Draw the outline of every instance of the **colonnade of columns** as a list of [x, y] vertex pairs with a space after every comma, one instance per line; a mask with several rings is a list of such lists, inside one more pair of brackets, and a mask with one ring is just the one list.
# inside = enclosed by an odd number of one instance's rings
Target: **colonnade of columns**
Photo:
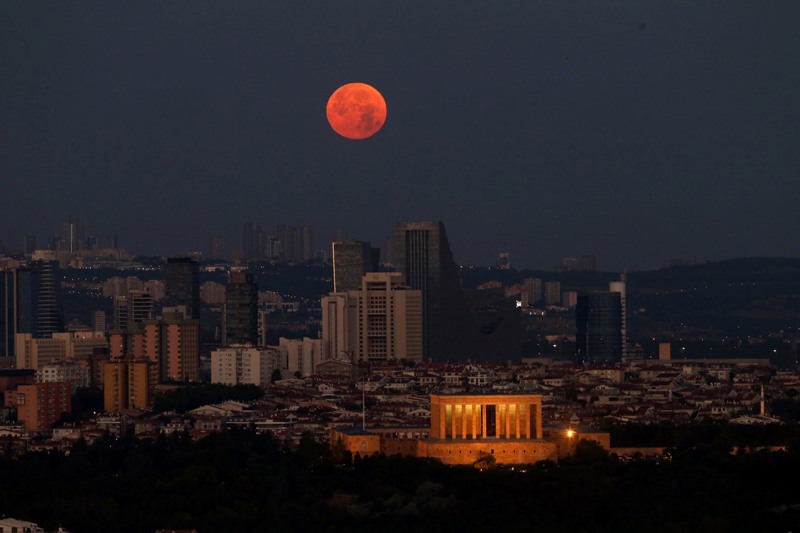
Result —
[[521, 439], [541, 438], [541, 404], [534, 402], [527, 396], [510, 396], [499, 401], [493, 398], [484, 400], [478, 395], [465, 396], [443, 396], [432, 402], [432, 431], [438, 439], [481, 439], [492, 438]]

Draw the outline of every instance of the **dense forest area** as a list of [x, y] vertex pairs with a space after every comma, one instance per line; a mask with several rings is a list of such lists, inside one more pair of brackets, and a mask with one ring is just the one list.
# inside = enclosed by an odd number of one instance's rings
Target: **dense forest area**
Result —
[[193, 443], [184, 433], [151, 441], [100, 439], [90, 446], [81, 441], [68, 453], [31, 453], [18, 458], [0, 457], [0, 514], [37, 522], [50, 531], [62, 526], [73, 532], [144, 532], [164, 528], [192, 528], [201, 531], [409, 531], [618, 531], [788, 531], [800, 522], [800, 486], [793, 481], [800, 472], [799, 450], [732, 455], [713, 447], [673, 450], [671, 460], [618, 462], [598, 446], [582, 441], [574, 457], [557, 463], [544, 462], [524, 468], [496, 468], [488, 470], [444, 465], [436, 461], [398, 457], [351, 458], [305, 437], [295, 451], [269, 436], [239, 430], [222, 432]]

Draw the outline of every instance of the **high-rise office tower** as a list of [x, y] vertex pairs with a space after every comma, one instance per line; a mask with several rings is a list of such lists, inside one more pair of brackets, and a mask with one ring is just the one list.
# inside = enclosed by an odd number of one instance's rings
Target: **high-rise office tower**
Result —
[[334, 292], [341, 292], [360, 289], [364, 274], [377, 271], [378, 267], [373, 250], [369, 242], [355, 241], [332, 242], [332, 252], [334, 284]]
[[15, 357], [15, 336], [17, 332], [18, 310], [17, 277], [17, 271], [13, 269], [8, 270], [0, 270], [0, 357]]
[[165, 295], [163, 301], [163, 307], [185, 306], [186, 310], [190, 315], [186, 318], [200, 318], [199, 270], [198, 263], [190, 258], [182, 257], [167, 258], [165, 265]]
[[76, 252], [86, 248], [86, 238], [87, 234], [86, 230], [87, 226], [85, 217], [78, 214], [70, 215], [69, 221], [62, 225], [62, 245], [65, 250], [71, 252]]
[[301, 225], [297, 227], [297, 236], [296, 245], [295, 260], [300, 261], [306, 261], [314, 258], [315, 253], [314, 246], [314, 230], [312, 225]]
[[275, 256], [287, 261], [293, 260], [294, 254], [294, 227], [292, 226], [282, 224], [275, 226], [272, 236], [275, 240], [276, 252]]
[[60, 281], [57, 261], [31, 261], [27, 268], [20, 268], [17, 272], [18, 317], [17, 322], [17, 333], [31, 333], [34, 338], [49, 338], [53, 333], [63, 331], [63, 316], [60, 295]]
[[217, 236], [212, 236], [209, 240], [209, 260], [219, 260], [224, 259], [224, 238]]
[[621, 273], [619, 281], [613, 281], [609, 283], [609, 292], [615, 292], [620, 294], [621, 314], [621, 338], [622, 346], [621, 355], [624, 361], [627, 354], [627, 321], [626, 298], [626, 273]]
[[243, 227], [243, 244], [244, 260], [257, 260], [263, 258], [262, 248], [263, 230], [259, 224], [251, 222], [246, 222]]
[[623, 345], [622, 328], [622, 315], [621, 294], [617, 292], [593, 292], [578, 294], [576, 309], [576, 355], [578, 362], [594, 364], [607, 364], [621, 361]]
[[258, 345], [258, 289], [253, 275], [245, 271], [231, 271], [228, 275], [228, 282], [226, 288], [226, 298], [223, 316], [223, 345], [240, 344]]
[[461, 286], [458, 267], [454, 261], [443, 222], [398, 222], [394, 228], [393, 255], [396, 269], [404, 274], [406, 282], [410, 288], [422, 291], [424, 355], [429, 359], [461, 359], [504, 360], [519, 356], [522, 338], [521, 321], [513, 299], [506, 299], [503, 291], [472, 291], [470, 301], [474, 306], [469, 307]]
[[422, 291], [423, 322], [423, 351], [426, 359], [455, 359], [462, 358], [456, 353], [452, 353], [460, 347], [459, 333], [463, 331], [466, 321], [459, 324], [455, 314], [461, 312], [461, 316], [465, 318], [465, 307], [457, 267], [453, 259], [443, 222], [424, 221], [397, 223], [394, 230], [394, 257], [397, 270], [404, 274], [406, 282], [410, 288]]
[[274, 245], [278, 247], [276, 255], [287, 261], [305, 261], [314, 258], [314, 231], [312, 225], [301, 225], [297, 226], [281, 224], [276, 226], [273, 233]]

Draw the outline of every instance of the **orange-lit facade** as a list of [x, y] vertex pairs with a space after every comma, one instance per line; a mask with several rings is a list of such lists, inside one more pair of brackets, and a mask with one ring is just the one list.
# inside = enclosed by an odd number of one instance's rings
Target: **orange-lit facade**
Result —
[[196, 381], [199, 377], [199, 321], [191, 319], [182, 319], [165, 321], [162, 326], [162, 338], [163, 342], [162, 351], [162, 380], [173, 381]]
[[126, 385], [127, 377], [127, 362], [115, 360], [107, 362], [104, 366], [103, 382], [104, 404], [104, 412], [118, 412], [127, 408], [127, 389]]
[[60, 418], [62, 414], [71, 412], [71, 391], [69, 382], [50, 382], [17, 386], [15, 401], [18, 419], [24, 426], [27, 431], [36, 431], [48, 429]]
[[431, 438], [437, 440], [469, 440], [493, 438], [504, 439], [542, 439], [541, 410], [541, 395], [475, 395], [431, 395]]
[[[331, 443], [341, 442], [350, 453], [373, 454], [380, 443], [380, 453], [409, 455], [437, 459], [447, 464], [472, 464], [484, 456], [493, 456], [497, 464], [528, 464], [543, 460], [558, 460], [557, 443], [543, 438], [542, 423], [542, 401], [540, 395], [518, 394], [511, 395], [491, 394], [432, 394], [431, 399], [431, 425], [429, 430], [421, 429], [402, 431], [396, 437], [381, 428], [354, 431], [334, 430], [331, 437]], [[370, 434], [377, 434], [381, 439], [369, 438]]]
[[156, 383], [154, 379], [155, 374], [151, 370], [155, 363], [144, 359], [138, 360], [115, 360], [104, 364], [104, 412], [117, 412], [130, 409], [145, 409], [150, 407], [154, 389]]
[[110, 349], [112, 358], [124, 358], [130, 360], [147, 360], [152, 362], [151, 370], [156, 381], [194, 381], [199, 379], [199, 361], [200, 333], [199, 320], [185, 318], [182, 312], [165, 313], [160, 319], [146, 320], [138, 323], [134, 329], [127, 331], [116, 331], [111, 334]]

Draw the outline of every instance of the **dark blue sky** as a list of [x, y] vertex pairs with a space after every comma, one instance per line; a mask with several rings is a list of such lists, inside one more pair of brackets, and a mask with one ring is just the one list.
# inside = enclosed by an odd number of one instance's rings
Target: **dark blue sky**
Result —
[[[444, 220], [457, 262], [491, 264], [500, 250], [508, 250], [517, 268], [550, 268], [563, 257], [594, 254], [601, 270], [655, 268], [684, 255], [710, 260], [744, 256], [798, 256], [800, 183], [800, 4], [796, 0], [748, 1], [428, 1], [57, 1], [0, 1], [0, 238], [10, 250], [20, 249], [24, 232], [36, 232], [42, 244], [72, 212], [86, 215], [92, 235], [119, 234], [121, 245], [139, 253], [170, 254], [192, 249], [206, 250], [209, 235], [224, 235], [228, 246], [240, 246], [243, 222], [314, 224], [320, 249], [339, 227], [354, 237], [380, 243], [399, 219]], [[326, 123], [325, 103], [336, 87], [356, 80], [379, 88], [389, 105], [386, 126], [370, 140], [350, 141], [337, 136]]]

